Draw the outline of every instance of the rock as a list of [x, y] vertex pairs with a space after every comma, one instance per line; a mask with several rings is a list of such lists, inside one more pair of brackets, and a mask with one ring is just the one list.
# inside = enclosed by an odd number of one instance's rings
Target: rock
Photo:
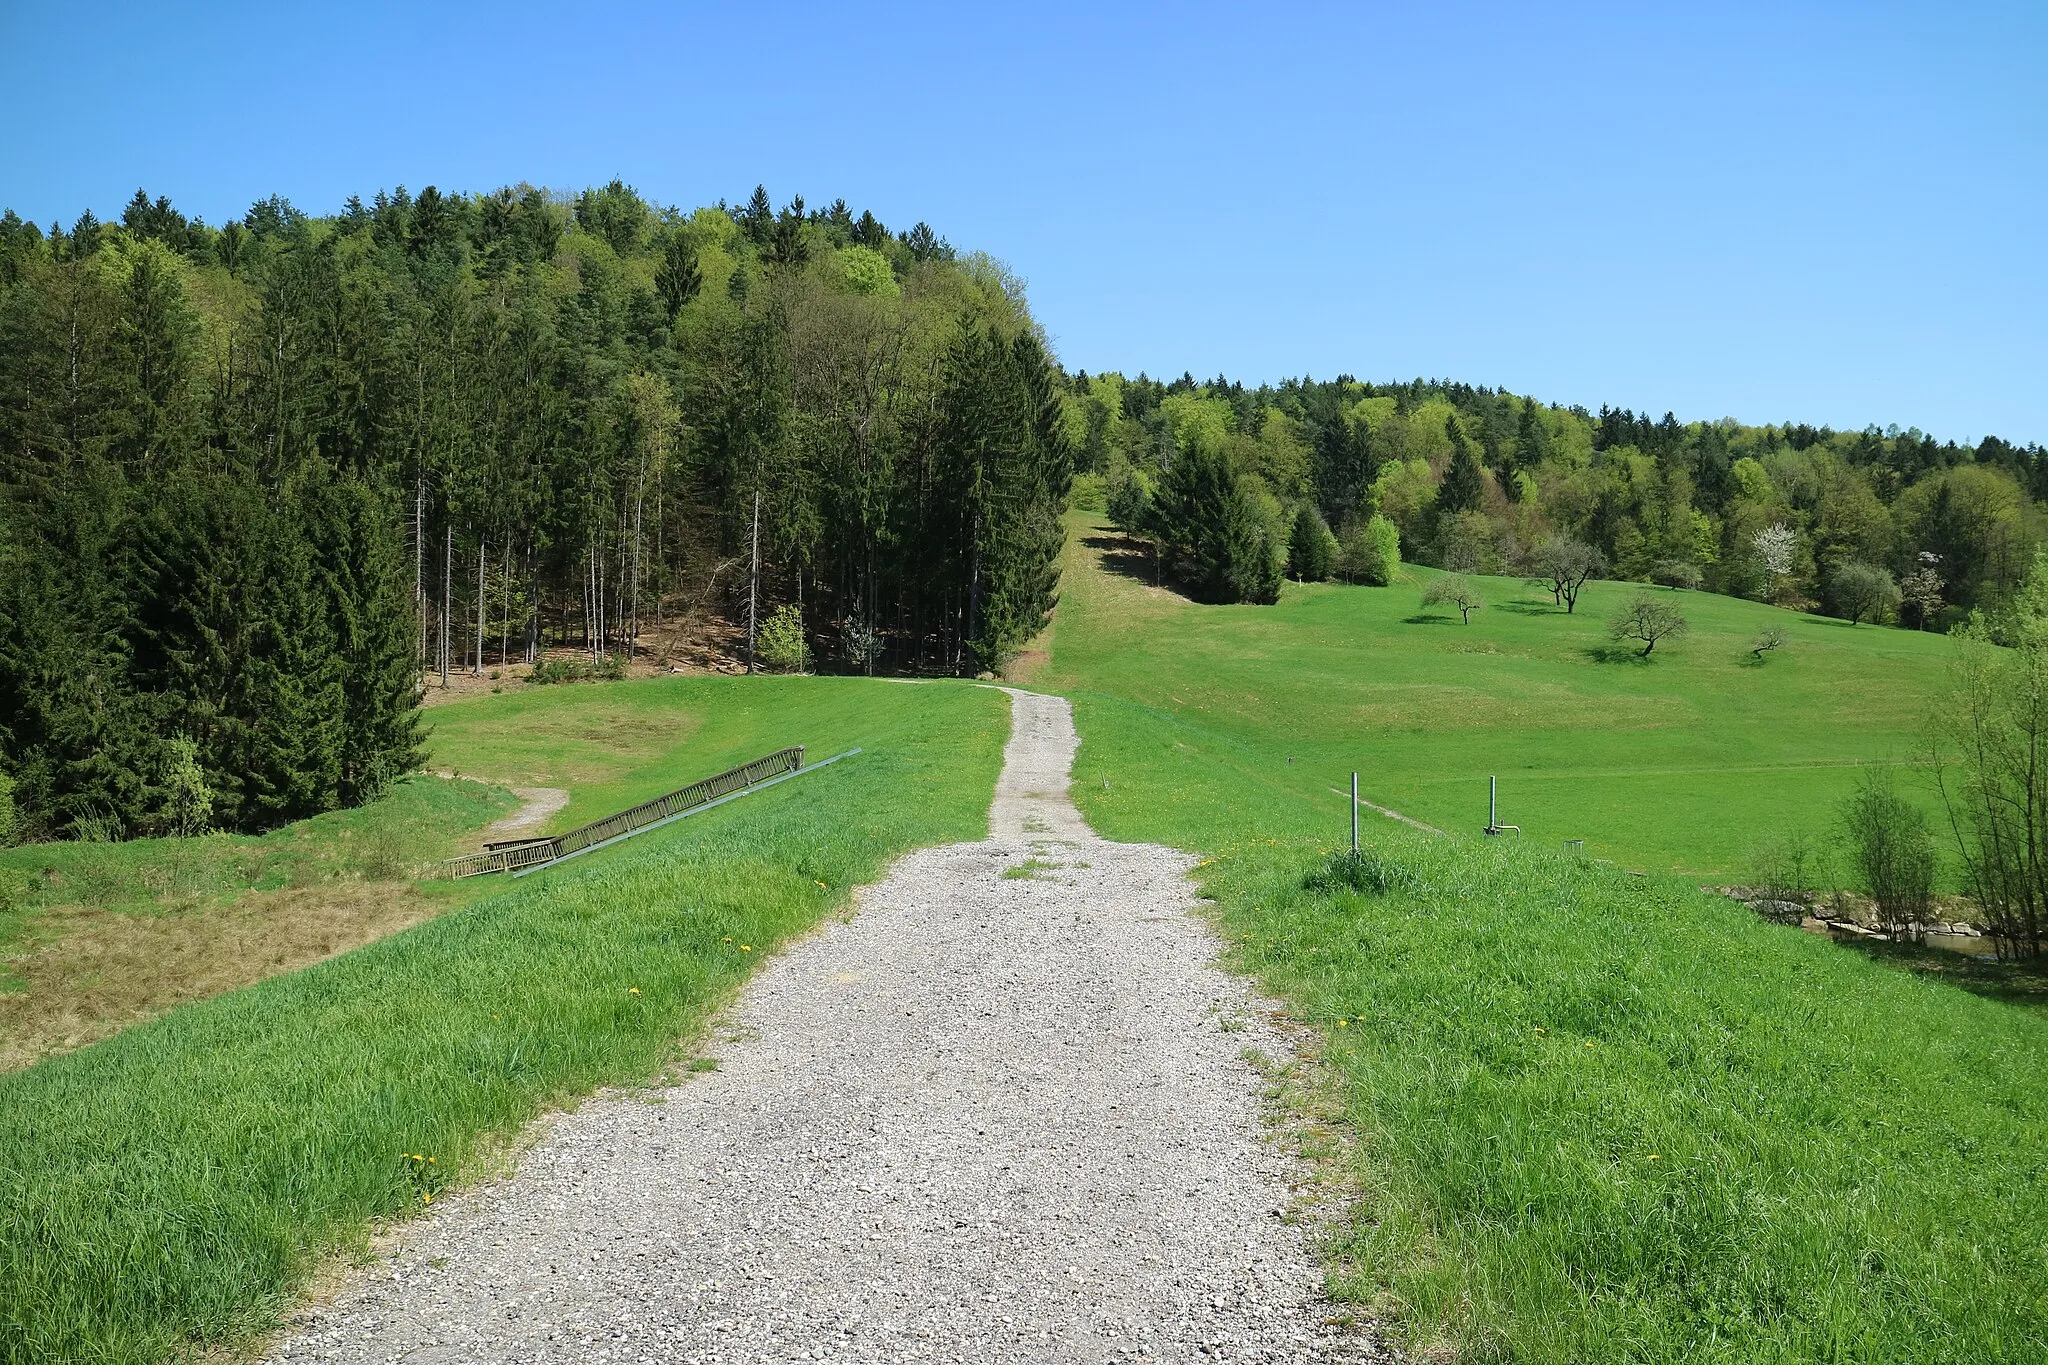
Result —
[[1751, 910], [1776, 922], [1792, 924], [1800, 923], [1807, 913], [1806, 907], [1798, 902], [1768, 899], [1760, 899], [1745, 902]]

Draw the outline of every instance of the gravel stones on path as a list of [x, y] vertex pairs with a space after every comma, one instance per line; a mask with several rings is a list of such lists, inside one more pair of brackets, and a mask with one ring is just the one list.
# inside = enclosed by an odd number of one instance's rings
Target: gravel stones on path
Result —
[[508, 1179], [461, 1195], [403, 1231], [399, 1246], [273, 1349], [272, 1361], [453, 1362], [1129, 1361], [1138, 1360], [1280, 1362], [1384, 1359], [1368, 1338], [1334, 1327], [1300, 1229], [1284, 1221], [1291, 1160], [1263, 1137], [1259, 1080], [1244, 1050], [1281, 1051], [1254, 999], [1213, 964], [1214, 942], [1195, 915], [1185, 854], [1096, 839], [1065, 794], [1076, 739], [1065, 700], [1013, 691], [1013, 726], [986, 841], [916, 852], [860, 896], [858, 912], [769, 961], [726, 1018], [717, 1069], [660, 1092], [597, 1098], [551, 1124]]

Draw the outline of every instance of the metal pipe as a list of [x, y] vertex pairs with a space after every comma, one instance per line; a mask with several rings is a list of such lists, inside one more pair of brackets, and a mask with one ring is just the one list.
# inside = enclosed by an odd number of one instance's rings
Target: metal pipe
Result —
[[1351, 797], [1351, 849], [1355, 858], [1359, 851], [1359, 810], [1358, 775], [1355, 771], [1351, 773], [1350, 793]]

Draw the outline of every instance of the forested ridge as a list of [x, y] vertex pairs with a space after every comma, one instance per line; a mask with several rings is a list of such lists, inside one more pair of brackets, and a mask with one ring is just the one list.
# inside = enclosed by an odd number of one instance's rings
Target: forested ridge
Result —
[[682, 610], [710, 609], [794, 659], [831, 671], [977, 672], [997, 668], [1041, 626], [1054, 600], [1061, 511], [1077, 469], [1099, 477], [1116, 521], [1159, 546], [1161, 573], [1210, 600], [1274, 601], [1284, 576], [1387, 583], [1402, 558], [1459, 570], [1537, 575], [1561, 558], [1610, 576], [1737, 594], [1858, 619], [1935, 629], [2011, 598], [2048, 533], [2048, 451], [1988, 437], [1968, 447], [1910, 431], [1693, 421], [1566, 406], [1457, 382], [1290, 381], [1267, 386], [1065, 373], [1046, 349], [1017, 279], [989, 257], [960, 253], [923, 223], [901, 232], [840, 202], [659, 208], [618, 181], [570, 196], [521, 186], [485, 194], [385, 191], [318, 218], [274, 197], [216, 229], [139, 190], [116, 223], [84, 214], [67, 230], [0, 214], [0, 769], [26, 838], [260, 828], [366, 798], [417, 763], [421, 676], [485, 669], [571, 645], [601, 669]]
[[0, 216], [0, 771], [12, 784], [22, 835], [92, 837], [268, 826], [368, 797], [419, 760], [416, 706], [423, 672], [477, 669], [572, 644], [600, 665], [625, 653], [687, 593], [751, 627], [771, 612], [822, 667], [963, 672], [994, 668], [1040, 627], [1050, 606], [1073, 456], [1061, 417], [1064, 388], [1014, 277], [987, 256], [960, 254], [922, 222], [901, 233], [844, 205], [774, 207], [762, 188], [741, 208], [659, 209], [619, 182], [570, 196], [523, 187], [476, 195], [398, 189], [317, 219], [274, 197], [218, 230], [139, 190], [117, 224], [84, 215], [68, 230]]
[[1405, 559], [1467, 571], [1527, 573], [1562, 544], [1594, 551], [1607, 575], [1776, 601], [1786, 606], [1933, 629], [2006, 600], [2025, 579], [2048, 530], [2048, 449], [1987, 437], [1969, 447], [1906, 429], [1843, 431], [1797, 423], [1696, 422], [1550, 404], [1496, 389], [1435, 380], [1385, 383], [1297, 380], [1257, 388], [1184, 376], [1170, 383], [1112, 374], [1073, 377], [1066, 421], [1086, 468], [1101, 472], [1120, 522], [1160, 543], [1170, 566], [1197, 589], [1230, 600], [1270, 600], [1285, 573], [1383, 582], [1393, 541]]

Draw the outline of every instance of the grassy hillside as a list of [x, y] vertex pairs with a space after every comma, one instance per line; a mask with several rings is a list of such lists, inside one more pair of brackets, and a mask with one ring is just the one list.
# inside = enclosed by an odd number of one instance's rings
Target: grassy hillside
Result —
[[[484, 755], [498, 739], [595, 772], [624, 725], [643, 735], [687, 736], [664, 751], [670, 768], [617, 779], [673, 785], [791, 742], [809, 744], [819, 757], [859, 744], [862, 756], [521, 882], [455, 912], [339, 958], [182, 1008], [95, 1045], [0, 1078], [0, 1361], [154, 1362], [180, 1346], [235, 1340], [266, 1325], [323, 1250], [345, 1243], [371, 1219], [402, 1214], [538, 1112], [606, 1084], [637, 1081], [680, 1059], [676, 1049], [770, 950], [846, 903], [849, 892], [909, 847], [980, 836], [1007, 729], [1004, 699], [987, 689], [835, 679], [680, 679], [573, 690], [537, 703], [559, 728], [541, 745], [525, 698], [492, 698], [450, 707], [436, 719]], [[579, 734], [566, 718], [585, 704], [609, 718]]]
[[[1051, 666], [1037, 680], [1084, 700], [1094, 695], [1140, 705], [1185, 731], [1175, 752], [1231, 767], [1248, 786], [1319, 795], [1357, 769], [1365, 797], [1440, 828], [1473, 830], [1485, 825], [1488, 774], [1500, 775], [1503, 818], [1535, 843], [1585, 838], [1587, 852], [1648, 870], [1741, 875], [1753, 843], [1789, 830], [1821, 831], [1863, 760], [1911, 758], [1927, 701], [1941, 682], [1948, 644], [1939, 636], [1843, 623], [1705, 593], [1676, 594], [1692, 629], [1642, 661], [1612, 644], [1604, 624], [1630, 586], [1591, 584], [1573, 616], [1515, 579], [1481, 579], [1488, 604], [1464, 626], [1453, 608], [1419, 608], [1420, 581], [1384, 589], [1289, 584], [1278, 606], [1199, 606], [1147, 584], [1144, 567], [1094, 514], [1076, 513]], [[1758, 665], [1748, 642], [1765, 625], [1785, 629], [1789, 642]]]
[[[1673, 875], [1644, 876], [1565, 855], [1548, 842], [1604, 812], [1606, 848], [1641, 862], [1729, 868], [1777, 809], [1824, 814], [1847, 759], [1887, 752], [1939, 665], [1939, 641], [1788, 619], [1793, 650], [1753, 674], [1728, 658], [1762, 609], [1695, 598], [1696, 634], [1649, 665], [1596, 663], [1597, 634], [1562, 617], [1497, 611], [1464, 627], [1413, 623], [1415, 590], [1293, 589], [1278, 608], [1197, 608], [1080, 564], [1068, 576], [1045, 675], [1074, 694], [1082, 742], [1074, 794], [1101, 833], [1195, 849], [1234, 958], [1312, 1027], [1333, 1085], [1324, 1103], [1351, 1141], [1328, 1146], [1329, 1173], [1360, 1196], [1359, 1218], [1333, 1238], [1333, 1292], [1388, 1317], [1412, 1346], [1453, 1343], [1467, 1360], [1534, 1362], [2035, 1361], [2048, 1354], [2048, 1089], [2048, 1016], [1914, 976], [1752, 914]], [[1469, 832], [1484, 819], [1483, 757], [1505, 751], [1528, 764], [1503, 784], [1541, 780], [1566, 812], [1554, 825], [1512, 806], [1530, 839], [1435, 838], [1368, 816], [1370, 858], [1356, 888], [1328, 875], [1347, 815], [1334, 786], [1356, 761], [1375, 799]], [[1875, 733], [1864, 737], [1825, 703], [1840, 692]], [[1802, 794], [1761, 810], [1738, 794], [1776, 787]]]
[[94, 1040], [175, 1006], [344, 951], [462, 905], [479, 889], [470, 885], [414, 881], [417, 865], [446, 856], [485, 824], [518, 804], [510, 793], [488, 785], [415, 774], [366, 807], [327, 813], [260, 836], [225, 834], [119, 842], [51, 842], [0, 849], [0, 1071]]

